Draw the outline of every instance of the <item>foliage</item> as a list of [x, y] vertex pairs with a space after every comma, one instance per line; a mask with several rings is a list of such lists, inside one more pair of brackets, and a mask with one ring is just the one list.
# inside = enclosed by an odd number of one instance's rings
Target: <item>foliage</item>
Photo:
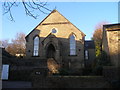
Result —
[[65, 68], [60, 68], [59, 71], [59, 75], [69, 75], [69, 70]]
[[101, 54], [101, 42], [97, 41], [95, 41], [95, 45], [96, 53], [96, 57], [99, 57]]
[[94, 74], [99, 75], [103, 74], [102, 73], [102, 67], [106, 65], [110, 65], [109, 59], [108, 61], [107, 58], [108, 57], [106, 53], [103, 51], [102, 50], [102, 39], [103, 29], [103, 25], [109, 23], [107, 22], [101, 22], [97, 24], [95, 28], [95, 31], [94, 31], [92, 39], [95, 41], [96, 57], [94, 68], [93, 70]]
[[103, 67], [99, 65], [97, 65], [92, 71], [93, 74], [96, 75], [102, 75], [102, 73]]
[[105, 51], [101, 51], [100, 54], [96, 59], [96, 65], [97, 63], [96, 67], [97, 65], [104, 66], [110, 66], [111, 64], [110, 59], [109, 61], [109, 57]]
[[81, 71], [83, 71], [82, 74], [85, 75], [90, 75], [92, 71], [92, 69], [90, 68], [85, 68]]
[[102, 43], [102, 37], [103, 29], [103, 25], [107, 23], [108, 22], [101, 22], [97, 24], [95, 28], [95, 31], [94, 31], [92, 39], [95, 41], [95, 45], [96, 53], [96, 57], [99, 57], [101, 55]]
[[96, 75], [102, 75], [103, 66], [111, 66], [112, 65], [109, 59], [109, 57], [106, 52], [102, 51], [101, 50], [101, 54], [96, 58], [96, 63], [95, 67], [94, 67], [92, 72]]
[[99, 65], [106, 66], [111, 66], [112, 65], [110, 61], [109, 57], [105, 51], [102, 51], [101, 58], [99, 63], [101, 64]]

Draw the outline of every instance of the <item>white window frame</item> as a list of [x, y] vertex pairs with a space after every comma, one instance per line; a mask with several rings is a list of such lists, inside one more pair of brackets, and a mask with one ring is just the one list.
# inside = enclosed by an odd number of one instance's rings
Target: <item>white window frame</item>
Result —
[[37, 35], [34, 39], [34, 43], [33, 48], [34, 49], [33, 52], [33, 56], [38, 56], [39, 54], [39, 37]]
[[76, 55], [76, 42], [75, 38], [76, 38], [74, 34], [73, 33], [70, 37], [70, 55]]
[[2, 75], [1, 76], [2, 80], [8, 80], [9, 76], [9, 65], [7, 64], [3, 64], [2, 67]]

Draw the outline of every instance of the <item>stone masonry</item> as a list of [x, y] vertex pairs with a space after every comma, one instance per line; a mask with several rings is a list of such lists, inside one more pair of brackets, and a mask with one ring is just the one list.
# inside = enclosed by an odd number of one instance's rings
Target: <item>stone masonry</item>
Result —
[[[56, 10], [53, 10], [44, 20], [29, 33], [26, 37], [26, 56], [27, 58], [40, 59], [47, 59], [47, 54], [49, 50], [48, 47], [50, 47], [51, 44], [54, 49], [55, 53], [54, 57], [57, 63], [61, 66], [69, 68], [75, 72], [84, 67], [84, 42], [85, 34], [82, 32], [75, 26], [62, 15]], [[72, 34], [76, 35], [75, 36], [76, 44], [76, 55], [70, 55], [70, 39], [69, 39]], [[40, 41], [39, 44], [39, 55], [37, 57], [33, 56], [34, 38], [36, 36], [38, 36]], [[56, 33], [52, 33], [52, 29], [54, 28], [58, 31]]]

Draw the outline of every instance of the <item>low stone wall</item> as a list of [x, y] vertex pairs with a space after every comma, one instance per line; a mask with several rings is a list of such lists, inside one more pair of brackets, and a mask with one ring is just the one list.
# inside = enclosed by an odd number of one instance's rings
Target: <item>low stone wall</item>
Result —
[[[47, 62], [46, 59], [37, 59], [37, 58], [31, 58], [30, 60], [29, 58], [9, 58], [9, 59], [2, 59], [2, 64], [9, 64], [10, 66], [40, 66], [41, 68], [42, 66], [46, 66], [47, 65]], [[43, 65], [41, 66], [41, 65]]]
[[9, 80], [15, 81], [13, 80], [18, 81], [33, 81], [33, 80], [35, 76], [44, 77], [42, 76], [46, 77], [48, 73], [48, 69], [46, 68], [45, 68], [31, 67], [33, 66], [29, 67], [31, 66], [18, 66], [20, 67], [15, 66], [11, 68], [10, 67], [9, 76]]
[[34, 76], [33, 87], [36, 88], [110, 88], [110, 84], [106, 81], [105, 81], [104, 77], [100, 76], [49, 76], [45, 78], [45, 77], [36, 76], [35, 78]]
[[45, 64], [47, 64], [46, 61], [47, 60], [41, 59], [43, 60], [37, 59], [31, 59], [19, 58], [15, 58], [11, 59], [11, 57], [8, 61], [10, 62], [3, 62], [3, 64], [9, 64], [10, 65], [9, 72], [9, 79], [7, 80], [11, 80], [22, 81], [20, 80], [25, 81], [30, 81], [32, 77], [31, 76], [31, 75], [33, 72], [35, 68], [46, 68], [47, 65]]
[[12, 81], [31, 81], [31, 74], [32, 70], [13, 70], [9, 72], [9, 80]]
[[120, 68], [112, 66], [104, 66], [103, 69], [103, 75], [108, 81], [112, 81], [119, 80], [120, 78]]
[[110, 83], [113, 88], [120, 88], [120, 67], [108, 66], [104, 66], [103, 69], [103, 75], [108, 82]]

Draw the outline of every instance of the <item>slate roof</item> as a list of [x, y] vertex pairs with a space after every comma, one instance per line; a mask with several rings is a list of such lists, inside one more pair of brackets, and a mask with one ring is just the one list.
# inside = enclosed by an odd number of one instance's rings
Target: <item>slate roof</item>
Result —
[[89, 40], [85, 41], [85, 49], [95, 49], [95, 44], [93, 40]]
[[120, 23], [116, 23], [118, 24], [110, 24], [104, 25], [102, 26], [106, 29], [103, 30], [110, 31], [120, 31]]
[[120, 23], [115, 23], [117, 24], [107, 24], [103, 25], [104, 27], [108, 28], [112, 26], [120, 26]]

